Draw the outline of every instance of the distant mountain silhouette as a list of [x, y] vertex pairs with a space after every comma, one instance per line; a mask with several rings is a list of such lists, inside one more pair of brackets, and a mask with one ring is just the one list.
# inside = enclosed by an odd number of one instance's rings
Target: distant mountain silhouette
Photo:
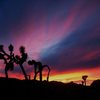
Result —
[[100, 79], [96, 80], [94, 80], [91, 85], [93, 87], [99, 87], [100, 89]]
[[[100, 80], [97, 80], [92, 83], [91, 86], [82, 86], [84, 85], [73, 83], [75, 82], [65, 83], [53, 81], [49, 82], [45, 81], [40, 82], [42, 81], [30, 80], [20, 80], [12, 78], [7, 79], [5, 78], [0, 78], [0, 96], [6, 97], [6, 95], [9, 95], [9, 99], [10, 98], [13, 96], [17, 98], [17, 97], [20, 98], [18, 97], [23, 97], [23, 99], [27, 97], [28, 97], [29, 100], [32, 99], [38, 100], [39, 98], [46, 100], [51, 100], [55, 99], [58, 100], [56, 99], [66, 100], [66, 99], [70, 100], [74, 99], [74, 100], [78, 99], [77, 100], [89, 99], [90, 100], [91, 98], [95, 98], [95, 100], [100, 96], [100, 88], [99, 86]], [[96, 87], [93, 87], [94, 86]]]

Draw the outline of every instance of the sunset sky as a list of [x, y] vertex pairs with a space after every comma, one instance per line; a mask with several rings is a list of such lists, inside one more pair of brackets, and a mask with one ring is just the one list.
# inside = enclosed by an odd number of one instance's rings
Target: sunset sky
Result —
[[[82, 78], [81, 80], [82, 75], [88, 75], [88, 83], [90, 83], [94, 80], [100, 78], [100, 0], [0, 0], [0, 44], [4, 45], [5, 49], [8, 53], [7, 48], [9, 44], [13, 44], [14, 46], [14, 51], [15, 55], [20, 53], [19, 52], [19, 47], [22, 45], [26, 47], [26, 52], [28, 53], [28, 57], [27, 61], [32, 59], [39, 61], [40, 61], [44, 64], [48, 64], [50, 66], [51, 70], [50, 77], [50, 81], [54, 80], [55, 81], [67, 82], [74, 81], [78, 83], [81, 83]], [[20, 79], [24, 78], [20, 68], [17, 64], [14, 69], [14, 71], [10, 72], [9, 70], [9, 76], [12, 77], [20, 78]], [[31, 78], [33, 78], [33, 68], [32, 66], [28, 66], [27, 62], [23, 65], [27, 73], [31, 75]], [[0, 60], [0, 77], [5, 76], [4, 72], [5, 64], [4, 66], [4, 61]]]

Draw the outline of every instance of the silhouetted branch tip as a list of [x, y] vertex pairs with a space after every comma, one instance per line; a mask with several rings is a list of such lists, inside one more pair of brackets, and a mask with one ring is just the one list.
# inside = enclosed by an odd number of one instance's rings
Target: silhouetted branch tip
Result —
[[25, 48], [26, 47], [22, 46], [19, 48], [20, 52], [20, 53], [24, 53], [25, 52]]
[[0, 45], [0, 52], [4, 51], [4, 46], [2, 45]]
[[12, 52], [14, 49], [13, 45], [11, 43], [8, 48], [10, 49], [8, 50]]

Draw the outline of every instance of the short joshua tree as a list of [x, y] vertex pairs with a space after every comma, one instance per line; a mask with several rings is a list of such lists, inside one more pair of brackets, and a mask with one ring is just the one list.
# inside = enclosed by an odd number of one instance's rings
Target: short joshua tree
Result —
[[89, 77], [87, 75], [83, 75], [82, 77], [83, 81], [83, 85], [87, 86], [86, 85], [86, 79]]
[[48, 68], [48, 69], [47, 82], [49, 79], [50, 69], [48, 65], [42, 65], [42, 63], [41, 62], [37, 62], [34, 60], [29, 60], [28, 63], [30, 65], [34, 65], [34, 79], [35, 81], [38, 73], [39, 75], [40, 81], [42, 81], [42, 72], [44, 68]]

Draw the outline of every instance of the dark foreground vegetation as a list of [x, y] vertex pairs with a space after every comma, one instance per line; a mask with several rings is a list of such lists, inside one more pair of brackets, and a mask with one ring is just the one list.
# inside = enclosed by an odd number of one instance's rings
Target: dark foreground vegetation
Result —
[[72, 82], [64, 84], [64, 83], [54, 81], [50, 82], [44, 81], [43, 82], [31, 80], [25, 80], [11, 79], [13, 78], [8, 79], [4, 78], [0, 78], [0, 94], [2, 98], [6, 98], [6, 97], [10, 100], [11, 98], [15, 99], [17, 99], [15, 98], [20, 99], [20, 97], [24, 99], [27, 98], [29, 99], [27, 100], [34, 100], [38, 99], [42, 100], [46, 99], [44, 100], [52, 100], [56, 99], [57, 100], [57, 99], [64, 100], [70, 100], [74, 99], [74, 100], [78, 99], [79, 100], [84, 100], [82, 99], [86, 100], [89, 99], [89, 100], [94, 98], [94, 100], [97, 100], [100, 96], [100, 80], [97, 80], [93, 82], [90, 86], [85, 86], [77, 84]]

